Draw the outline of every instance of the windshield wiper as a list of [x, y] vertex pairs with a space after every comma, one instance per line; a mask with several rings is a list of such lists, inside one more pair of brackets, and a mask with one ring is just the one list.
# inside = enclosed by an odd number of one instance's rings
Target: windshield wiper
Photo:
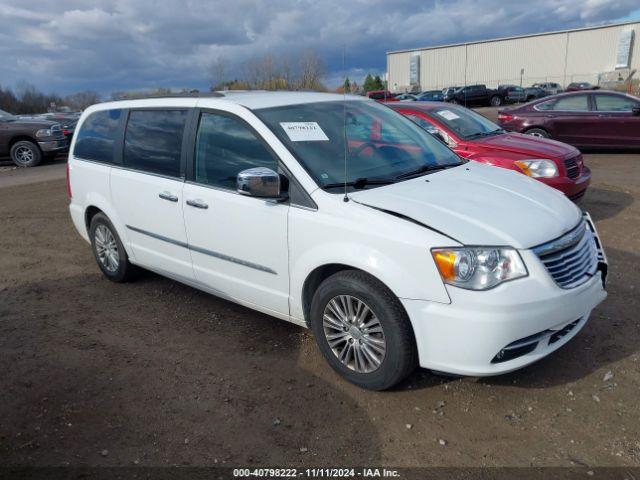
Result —
[[479, 132], [472, 134], [466, 136], [465, 138], [468, 139], [480, 137], [492, 136], [493, 135], [505, 133], [505, 129], [497, 129], [492, 131], [486, 132]]
[[362, 189], [367, 186], [372, 185], [386, 185], [390, 184], [395, 183], [395, 179], [379, 179], [362, 177], [353, 181], [337, 183], [332, 183], [321, 186], [322, 189], [336, 188], [343, 187], [352, 187], [356, 189]]
[[454, 163], [456, 164], [432, 165], [424, 165], [416, 169], [399, 175], [395, 177], [396, 180], [405, 179], [420, 175], [424, 173], [437, 171], [461, 165], [461, 163]]

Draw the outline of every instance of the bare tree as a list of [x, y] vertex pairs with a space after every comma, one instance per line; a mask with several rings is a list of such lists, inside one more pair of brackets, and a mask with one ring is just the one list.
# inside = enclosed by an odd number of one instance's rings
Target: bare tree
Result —
[[72, 109], [77, 110], [83, 110], [88, 107], [101, 101], [100, 95], [96, 92], [92, 91], [83, 91], [69, 95], [64, 98], [64, 103]]
[[305, 50], [300, 55], [298, 59], [298, 63], [300, 71], [299, 79], [297, 87], [300, 89], [311, 90], [324, 90], [325, 88], [321, 81], [321, 77], [325, 72], [325, 65], [317, 53], [313, 50]]
[[211, 84], [210, 88], [212, 91], [216, 90], [225, 89], [225, 84], [228, 80], [227, 76], [228, 72], [228, 63], [225, 57], [218, 56], [212, 63], [210, 67], [210, 76]]

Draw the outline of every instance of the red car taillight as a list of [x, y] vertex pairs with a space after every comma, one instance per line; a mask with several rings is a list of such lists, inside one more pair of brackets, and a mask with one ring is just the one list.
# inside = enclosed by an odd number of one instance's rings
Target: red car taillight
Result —
[[509, 121], [513, 120], [514, 116], [509, 114], [501, 113], [499, 114], [498, 115], [498, 120], [503, 121]]
[[67, 163], [66, 172], [66, 185], [67, 195], [69, 199], [72, 199], [72, 194], [70, 182], [70, 170], [69, 163]]

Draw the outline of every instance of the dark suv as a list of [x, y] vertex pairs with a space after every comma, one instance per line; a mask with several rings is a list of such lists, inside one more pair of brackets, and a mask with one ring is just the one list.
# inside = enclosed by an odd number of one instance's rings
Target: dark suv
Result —
[[444, 101], [465, 106], [501, 106], [504, 102], [504, 96], [496, 90], [489, 89], [484, 85], [471, 85], [460, 88], [453, 91], [448, 91], [444, 96]]
[[0, 157], [8, 155], [17, 166], [24, 167], [30, 167], [38, 165], [45, 157], [52, 157], [68, 148], [68, 141], [65, 137], [61, 125], [52, 121], [36, 119], [21, 119], [1, 110], [0, 111]]

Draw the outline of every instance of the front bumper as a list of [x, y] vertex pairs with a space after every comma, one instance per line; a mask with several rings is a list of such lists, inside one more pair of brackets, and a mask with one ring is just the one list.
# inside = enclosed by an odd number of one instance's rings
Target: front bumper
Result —
[[60, 152], [64, 151], [68, 148], [69, 144], [66, 139], [59, 139], [61, 140], [43, 141], [39, 141], [38, 144], [40, 148], [43, 152]]
[[[425, 368], [459, 375], [486, 376], [500, 374], [515, 370], [538, 360], [556, 350], [573, 338], [586, 323], [591, 312], [607, 295], [599, 272], [587, 282], [573, 289], [561, 289], [553, 280], [535, 254], [528, 249], [520, 252], [529, 272], [529, 277], [505, 283], [489, 291], [473, 291], [447, 286], [451, 300], [450, 304], [417, 300], [401, 299], [411, 321], [416, 339], [420, 365]], [[533, 335], [540, 335], [540, 339], [531, 350], [515, 358], [496, 362], [496, 357], [505, 347]], [[552, 334], [562, 329], [564, 334], [554, 336], [554, 342], [550, 341]], [[573, 328], [563, 328], [572, 323]]]
[[581, 174], [578, 178], [572, 179], [565, 177], [541, 178], [536, 179], [549, 186], [561, 191], [572, 201], [578, 201], [584, 196], [591, 180], [591, 172], [588, 167], [584, 166], [582, 170]]

